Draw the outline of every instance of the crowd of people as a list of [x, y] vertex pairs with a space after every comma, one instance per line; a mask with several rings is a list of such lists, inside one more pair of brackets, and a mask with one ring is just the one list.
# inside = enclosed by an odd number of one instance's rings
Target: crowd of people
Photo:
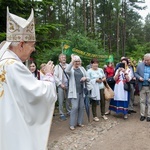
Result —
[[[55, 65], [54, 74], [55, 82], [57, 87], [58, 95], [58, 100], [60, 119], [62, 120], [66, 120], [67, 116], [70, 116], [70, 129], [74, 130], [76, 126], [83, 127], [84, 101], [85, 94], [84, 93], [84, 89], [87, 88], [89, 92], [89, 101], [90, 101], [93, 118], [93, 121], [98, 122], [99, 120], [97, 112], [97, 106], [100, 106], [101, 117], [105, 120], [108, 119], [107, 115], [110, 115], [112, 110], [113, 111], [118, 114], [122, 112], [124, 120], [128, 118], [128, 114], [135, 113], [134, 106], [135, 95], [140, 95], [140, 100], [141, 116], [140, 120], [142, 121], [146, 118], [145, 115], [145, 108], [147, 104], [149, 110], [147, 116], [147, 121], [150, 121], [150, 110], [149, 106], [150, 82], [150, 54], [146, 54], [144, 57], [143, 62], [136, 64], [135, 61], [131, 61], [130, 59], [122, 56], [120, 61], [115, 67], [113, 62], [110, 62], [102, 68], [99, 68], [100, 62], [95, 58], [92, 59], [90, 63], [86, 68], [86, 69], [82, 66], [82, 62], [81, 58], [77, 55], [71, 55], [71, 61], [68, 65], [66, 62], [66, 55], [60, 53], [59, 58], [59, 64]], [[104, 81], [107, 81], [108, 84], [114, 92], [114, 98], [110, 100], [109, 108], [106, 112], [105, 108], [105, 104], [104, 87], [105, 89]], [[129, 89], [125, 89], [125, 82], [128, 88]], [[143, 67], [140, 67], [142, 63]], [[65, 110], [64, 107], [64, 102], [65, 104]]]
[[[92, 59], [86, 70], [82, 65], [82, 61], [80, 57], [76, 55], [71, 55], [71, 61], [68, 65], [66, 62], [66, 57], [63, 53], [59, 55], [59, 64], [55, 66], [51, 60], [45, 64], [41, 64], [39, 71], [37, 68], [37, 64], [33, 61], [30, 62], [28, 68], [23, 64], [30, 56], [33, 51], [35, 51], [35, 34], [34, 13], [32, 9], [30, 17], [27, 20], [11, 13], [7, 7], [7, 22], [6, 41], [1, 42], [0, 47], [0, 150], [43, 150], [47, 149], [47, 144], [56, 100], [58, 99], [60, 119], [66, 121], [66, 114], [70, 115], [70, 129], [75, 130], [76, 126], [84, 127], [83, 121], [84, 115], [84, 103], [85, 95], [89, 92], [89, 97], [92, 107], [93, 120], [97, 122], [99, 121], [97, 110], [97, 106], [99, 105], [102, 118], [107, 121], [107, 116], [112, 111], [123, 114], [124, 119], [128, 119], [128, 114], [137, 112], [133, 108], [135, 88], [137, 94], [139, 91], [140, 103], [140, 112], [141, 116], [139, 120], [143, 121], [146, 119], [150, 123], [150, 53], [145, 54], [143, 61], [136, 66], [132, 64], [131, 60], [124, 57], [122, 57], [120, 62], [114, 68], [113, 63], [109, 63], [105, 68], [99, 68], [100, 62], [95, 58]], [[114, 98], [110, 100], [109, 110], [105, 112], [105, 88], [104, 82], [107, 81], [114, 92]], [[64, 110], [64, 101], [66, 105], [66, 110]], [[146, 106], [148, 111], [146, 112]]]

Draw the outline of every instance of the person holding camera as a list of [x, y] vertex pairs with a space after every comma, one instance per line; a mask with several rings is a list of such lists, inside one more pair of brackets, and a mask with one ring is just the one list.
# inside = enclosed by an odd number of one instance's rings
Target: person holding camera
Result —
[[110, 103], [109, 110], [112, 111], [116, 112], [117, 114], [122, 113], [124, 115], [124, 119], [127, 119], [128, 118], [127, 114], [128, 114], [129, 95], [129, 91], [126, 90], [124, 86], [125, 86], [124, 84], [129, 82], [131, 79], [131, 71], [128, 67], [128, 59], [124, 58], [123, 60], [122, 58], [120, 65], [119, 63], [119, 67], [116, 71], [114, 78], [116, 82], [115, 85], [114, 90], [115, 96], [114, 94], [114, 99], [111, 99]]

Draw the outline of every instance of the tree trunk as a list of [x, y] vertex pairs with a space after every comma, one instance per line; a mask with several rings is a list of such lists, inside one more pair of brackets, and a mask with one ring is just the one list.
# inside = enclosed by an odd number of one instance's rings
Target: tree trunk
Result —
[[86, 12], [86, 0], [83, 0], [83, 16], [84, 30], [85, 35], [86, 34], [87, 26]]
[[69, 24], [68, 26], [69, 22], [68, 21], [68, 3], [70, 3], [66, 1], [65, 6], [66, 11], [65, 9], [66, 13], [65, 11], [65, 22], [66, 26], [65, 24], [66, 28], [65, 26], [67, 32], [68, 28]]
[[94, 33], [94, 21], [93, 8], [93, 0], [90, 0], [90, 23], [91, 29], [91, 33]]
[[109, 26], [108, 32], [109, 30], [108, 35], [108, 43], [109, 53], [113, 52], [112, 51], [112, 30], [111, 32], [112, 28], [111, 24], [112, 22], [111, 13], [111, 9], [109, 12], [108, 21], [108, 28]]
[[95, 35], [96, 27], [95, 29], [96, 25], [96, 17], [97, 19], [96, 12], [96, 0], [93, 0], [93, 25], [94, 33]]
[[75, 24], [75, 28], [77, 28], [77, 17], [76, 6], [76, 2], [78, 1], [74, 0], [74, 18]]
[[122, 3], [122, 16], [123, 20], [122, 29], [122, 56], [125, 56], [125, 51], [126, 37], [126, 0], [123, 0]]
[[117, 24], [116, 35], [116, 39], [117, 53], [117, 58], [119, 61], [119, 45], [120, 41], [119, 36], [119, 11], [117, 9], [117, 16], [116, 14], [117, 18]]

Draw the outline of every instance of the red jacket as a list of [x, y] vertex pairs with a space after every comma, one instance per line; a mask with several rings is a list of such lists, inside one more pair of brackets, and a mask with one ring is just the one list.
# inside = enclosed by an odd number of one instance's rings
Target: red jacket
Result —
[[107, 67], [105, 71], [106, 72], [106, 76], [107, 78], [110, 77], [114, 76], [115, 71], [114, 68], [115, 67]]

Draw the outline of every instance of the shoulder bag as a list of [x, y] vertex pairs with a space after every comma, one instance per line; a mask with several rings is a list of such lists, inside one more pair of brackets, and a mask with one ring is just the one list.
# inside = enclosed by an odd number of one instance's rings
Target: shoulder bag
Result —
[[114, 98], [114, 92], [110, 87], [107, 82], [108, 81], [105, 81], [103, 82], [105, 87], [104, 90], [104, 94], [105, 100], [109, 100], [113, 98]]
[[131, 87], [130, 88], [130, 83], [129, 82], [125, 82], [124, 85], [124, 90], [126, 91], [130, 91]]

